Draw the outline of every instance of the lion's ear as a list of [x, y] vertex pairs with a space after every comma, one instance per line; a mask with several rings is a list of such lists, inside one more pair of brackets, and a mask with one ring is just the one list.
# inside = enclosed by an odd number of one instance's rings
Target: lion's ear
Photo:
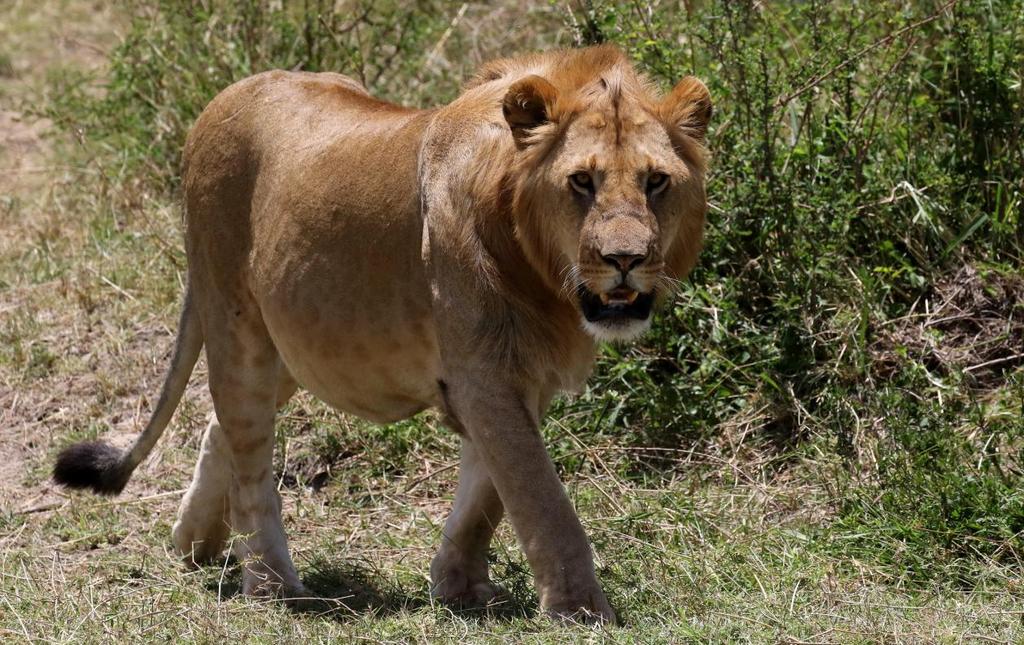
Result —
[[667, 124], [677, 127], [684, 133], [700, 141], [704, 140], [713, 109], [708, 89], [700, 80], [692, 76], [687, 76], [677, 83], [669, 95], [662, 100], [659, 107], [659, 112]]
[[558, 93], [554, 86], [544, 78], [536, 75], [530, 75], [516, 82], [510, 86], [503, 100], [503, 113], [518, 147], [525, 147], [530, 130], [551, 120], [553, 107]]

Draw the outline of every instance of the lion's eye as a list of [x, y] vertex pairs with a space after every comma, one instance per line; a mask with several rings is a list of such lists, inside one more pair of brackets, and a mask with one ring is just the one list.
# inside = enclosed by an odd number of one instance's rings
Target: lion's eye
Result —
[[578, 172], [569, 176], [569, 182], [571, 187], [582, 195], [588, 196], [592, 196], [594, 192], [594, 187], [593, 180], [590, 174], [586, 172]]
[[668, 175], [658, 172], [653, 172], [648, 175], [646, 188], [648, 195], [653, 195], [664, 189], [668, 184]]

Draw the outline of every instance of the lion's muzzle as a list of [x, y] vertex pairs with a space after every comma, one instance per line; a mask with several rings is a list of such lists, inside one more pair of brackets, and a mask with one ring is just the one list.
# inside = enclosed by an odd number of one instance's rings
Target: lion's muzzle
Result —
[[641, 293], [624, 286], [617, 287], [607, 292], [596, 294], [580, 284], [577, 294], [580, 302], [582, 312], [586, 320], [592, 323], [601, 322], [612, 323], [633, 320], [645, 320], [649, 318], [654, 304], [654, 292]]

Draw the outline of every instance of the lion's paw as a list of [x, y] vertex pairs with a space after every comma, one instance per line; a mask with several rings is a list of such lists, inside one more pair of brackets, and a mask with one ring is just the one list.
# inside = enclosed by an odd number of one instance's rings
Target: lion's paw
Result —
[[275, 568], [262, 561], [251, 559], [243, 562], [242, 591], [244, 595], [259, 598], [280, 598], [286, 601], [289, 606], [300, 606], [304, 600], [311, 598], [311, 594], [299, 580], [294, 571], [284, 567]]
[[483, 582], [469, 583], [459, 588], [447, 585], [441, 585], [435, 586], [431, 593], [437, 600], [446, 605], [462, 608], [474, 608], [485, 607], [494, 603], [504, 595], [504, 591], [500, 586], [489, 582]]
[[489, 581], [486, 577], [482, 579], [470, 577], [458, 567], [443, 567], [433, 566], [431, 596], [446, 605], [461, 608], [484, 607], [494, 603], [498, 598], [504, 595], [504, 590], [499, 586]]
[[189, 518], [177, 520], [172, 529], [172, 540], [176, 550], [182, 557], [187, 565], [196, 566], [209, 563], [218, 560], [222, 554], [231, 529], [221, 516], [200, 526]]
[[614, 612], [607, 600], [602, 590], [598, 589], [591, 592], [583, 594], [578, 598], [562, 599], [545, 604], [544, 611], [551, 618], [562, 623], [593, 624], [616, 624], [617, 620]]

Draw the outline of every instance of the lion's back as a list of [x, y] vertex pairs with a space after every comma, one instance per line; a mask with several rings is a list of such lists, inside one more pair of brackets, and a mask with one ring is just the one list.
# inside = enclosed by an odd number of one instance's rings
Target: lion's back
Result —
[[343, 122], [346, 118], [365, 119], [368, 113], [402, 112], [407, 110], [372, 97], [358, 81], [344, 75], [330, 72], [316, 73], [273, 70], [248, 77], [232, 84], [215, 96], [199, 116], [186, 140], [183, 157], [183, 174], [187, 187], [195, 168], [204, 175], [209, 174], [211, 164], [230, 159], [235, 162], [231, 167], [239, 170], [289, 145], [289, 141], [309, 141], [309, 137], [322, 138], [315, 130], [323, 128], [328, 121]]
[[[415, 168], [423, 113], [373, 98], [358, 82], [341, 74], [269, 71], [242, 80], [220, 92], [200, 115], [187, 139], [183, 159], [186, 235], [190, 259], [216, 256], [220, 273], [237, 273], [249, 259], [254, 246], [259, 246], [284, 219], [299, 220], [302, 227], [321, 227], [323, 219], [340, 212], [354, 222], [381, 215], [366, 209], [384, 203], [409, 205], [411, 199], [399, 200], [394, 193], [398, 183], [404, 186], [403, 193], [416, 191]], [[387, 186], [392, 192], [386, 196], [372, 195], [378, 174], [402, 179]], [[203, 247], [215, 248], [216, 253], [202, 252]], [[392, 217], [406, 217], [408, 213], [394, 213]]]

